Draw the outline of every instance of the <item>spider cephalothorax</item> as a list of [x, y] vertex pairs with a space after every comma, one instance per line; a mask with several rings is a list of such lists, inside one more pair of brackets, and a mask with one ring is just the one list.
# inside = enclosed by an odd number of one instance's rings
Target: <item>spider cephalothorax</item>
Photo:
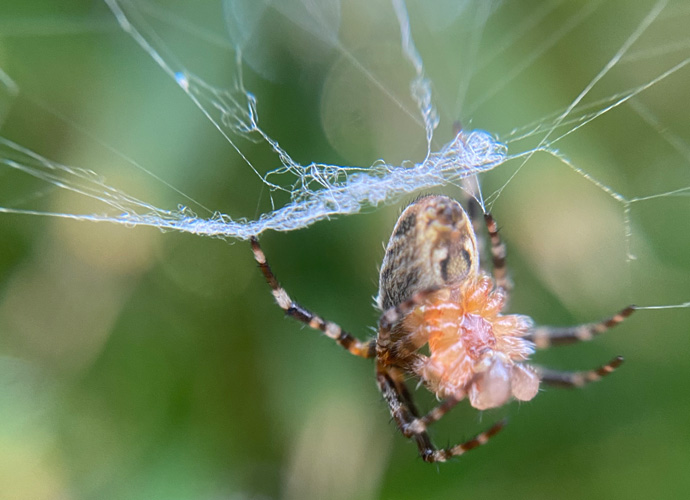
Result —
[[[493, 267], [491, 276], [480, 269], [476, 224], [456, 201], [444, 196], [428, 196], [419, 199], [406, 208], [400, 216], [389, 241], [381, 268], [377, 304], [382, 313], [376, 338], [366, 341], [358, 340], [336, 324], [325, 320], [294, 302], [276, 280], [256, 239], [251, 239], [254, 256], [269, 284], [276, 300], [285, 313], [321, 331], [353, 354], [376, 359], [376, 378], [380, 390], [398, 427], [405, 436], [414, 439], [424, 460], [431, 462], [445, 461], [485, 442], [502, 428], [502, 422], [465, 443], [443, 449], [434, 448], [427, 431], [428, 426], [438, 420], [456, 404], [466, 398], [477, 409], [495, 408], [513, 399], [528, 401], [537, 394], [540, 383], [570, 387], [579, 387], [611, 372], [623, 362], [620, 356], [596, 370], [580, 372], [561, 372], [535, 367], [526, 362], [534, 350], [554, 344], [588, 340], [621, 322], [635, 310], [632, 305], [603, 321], [571, 327], [535, 327], [528, 316], [503, 313], [511, 286], [505, 272], [505, 249], [498, 235], [496, 224], [489, 213], [484, 218], [490, 239]], [[405, 384], [405, 376], [416, 377], [443, 402], [423, 416], [419, 413]], [[421, 352], [428, 345], [428, 355]]]

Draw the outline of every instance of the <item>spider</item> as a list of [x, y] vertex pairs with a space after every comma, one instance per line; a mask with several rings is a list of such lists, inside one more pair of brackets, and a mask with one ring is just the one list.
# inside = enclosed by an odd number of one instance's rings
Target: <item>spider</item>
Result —
[[[426, 429], [464, 399], [479, 410], [499, 407], [511, 400], [530, 401], [537, 393], [541, 383], [565, 387], [580, 387], [613, 372], [624, 360], [619, 356], [597, 369], [579, 372], [563, 372], [541, 368], [526, 362], [533, 351], [553, 345], [587, 340], [617, 325], [634, 312], [636, 306], [628, 306], [613, 316], [598, 322], [569, 327], [536, 327], [528, 316], [503, 313], [512, 287], [505, 265], [505, 247], [499, 236], [496, 222], [488, 212], [483, 217], [489, 238], [493, 265], [492, 275], [481, 270], [476, 232], [481, 228], [478, 204], [468, 205], [469, 217], [459, 202], [445, 196], [431, 195], [416, 200], [401, 213], [388, 242], [380, 272], [377, 305], [381, 313], [376, 337], [366, 341], [359, 340], [336, 324], [324, 319], [294, 302], [277, 281], [256, 238], [251, 239], [253, 253], [278, 305], [290, 316], [323, 333], [354, 355], [375, 360], [378, 387], [389, 407], [392, 418], [403, 435], [415, 441], [422, 459], [427, 462], [443, 462], [485, 443], [503, 428], [504, 420], [464, 443], [438, 450], [433, 444]], [[405, 383], [407, 376], [415, 377], [442, 402], [424, 416], [419, 412]], [[420, 351], [428, 344], [428, 355]]]

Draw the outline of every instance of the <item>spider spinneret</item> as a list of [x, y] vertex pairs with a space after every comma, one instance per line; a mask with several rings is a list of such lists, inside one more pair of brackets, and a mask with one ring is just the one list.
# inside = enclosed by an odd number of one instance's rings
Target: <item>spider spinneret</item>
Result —
[[[280, 307], [289, 315], [322, 332], [353, 354], [366, 358], [375, 357], [377, 384], [402, 435], [415, 440], [422, 458], [429, 462], [442, 462], [485, 443], [503, 427], [502, 421], [467, 442], [443, 449], [435, 448], [427, 432], [428, 426], [437, 421], [461, 400], [467, 398], [472, 406], [480, 410], [499, 407], [513, 399], [528, 401], [536, 395], [541, 383], [569, 387], [579, 387], [613, 372], [624, 361], [620, 356], [597, 369], [580, 372], [563, 372], [536, 367], [526, 362], [534, 350], [556, 344], [588, 340], [620, 323], [636, 310], [634, 306], [628, 306], [613, 316], [598, 322], [569, 327], [535, 327], [530, 317], [516, 314], [503, 314], [512, 286], [505, 270], [505, 250], [492, 215], [484, 214], [484, 220], [490, 240], [493, 265], [492, 276], [480, 269], [475, 217], [470, 217], [458, 202], [445, 196], [432, 195], [420, 198], [407, 207], [399, 217], [387, 246], [380, 273], [377, 303], [382, 313], [376, 338], [361, 342], [336, 324], [325, 320], [293, 301], [277, 281], [257, 240], [251, 239], [253, 253]], [[417, 378], [443, 402], [423, 416], [419, 413], [405, 382], [407, 375]], [[429, 356], [419, 352], [427, 344]]]

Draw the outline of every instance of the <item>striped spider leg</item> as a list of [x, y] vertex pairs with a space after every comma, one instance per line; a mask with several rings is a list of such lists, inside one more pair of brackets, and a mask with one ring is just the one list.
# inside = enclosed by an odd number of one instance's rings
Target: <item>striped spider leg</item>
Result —
[[[610, 317], [597, 322], [567, 327], [541, 326], [536, 327], [524, 337], [533, 342], [537, 349], [543, 349], [553, 345], [561, 345], [590, 340], [599, 335], [620, 324], [631, 315], [636, 309], [634, 305], [630, 305]], [[617, 356], [606, 364], [592, 370], [573, 372], [560, 371], [539, 367], [535, 367], [542, 381], [548, 385], [569, 388], [579, 388], [589, 383], [594, 382], [611, 373], [622, 364], [625, 359], [621, 356]]]
[[284, 288], [280, 285], [267, 262], [265, 255], [257, 239], [251, 238], [251, 245], [254, 257], [271, 289], [276, 302], [284, 311], [286, 315], [294, 318], [323, 333], [352, 354], [364, 358], [374, 357], [375, 343], [373, 339], [363, 342], [342, 329], [338, 324], [325, 320], [292, 300]]

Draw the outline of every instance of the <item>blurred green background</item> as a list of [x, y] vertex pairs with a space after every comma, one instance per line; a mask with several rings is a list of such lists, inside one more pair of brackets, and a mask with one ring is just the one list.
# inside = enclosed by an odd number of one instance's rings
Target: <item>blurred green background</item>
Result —
[[[433, 430], [437, 445], [447, 445], [470, 437], [507, 414], [509, 427], [488, 445], [448, 465], [429, 466], [416, 457], [416, 447], [398, 434], [376, 389], [371, 362], [348, 356], [326, 339], [281, 316], [244, 243], [48, 217], [1, 214], [0, 223], [0, 499], [533, 498], [686, 498], [690, 488], [689, 308], [638, 311], [626, 324], [590, 343], [538, 353], [537, 362], [563, 369], [590, 369], [621, 353], [627, 363], [612, 377], [579, 391], [548, 390], [531, 402], [481, 414], [462, 404]], [[554, 145], [576, 166], [611, 189], [619, 199], [549, 154], [536, 154], [507, 185], [492, 208], [507, 243], [515, 290], [511, 308], [544, 324], [572, 324], [601, 318], [632, 302], [644, 306], [679, 304], [690, 300], [690, 202], [686, 195], [622, 202], [690, 187], [689, 70], [684, 68]], [[166, 209], [184, 203], [205, 217], [204, 210], [131, 164], [127, 157], [212, 210], [247, 219], [270, 209], [269, 194], [244, 162], [164, 72], [121, 30], [104, 3], [81, 0], [37, 1], [5, 0], [0, 8], [0, 67], [18, 84], [20, 95], [1, 94], [2, 135], [52, 160], [93, 170], [119, 189]], [[407, 88], [411, 72], [401, 55], [395, 14], [387, 2], [352, 1], [341, 7], [339, 35], [302, 19], [299, 8], [270, 8], [244, 39], [245, 86], [257, 96], [262, 127], [302, 164], [316, 161], [367, 166], [380, 157], [392, 162], [422, 158], [424, 131], [403, 110], [415, 110]], [[454, 120], [510, 138], [512, 129], [535, 122], [548, 126], [596, 76], [657, 3], [639, 2], [409, 2], [413, 33], [433, 84], [440, 115], [439, 145], [450, 138]], [[261, 243], [277, 275], [295, 299], [364, 338], [373, 333], [378, 264], [397, 213], [411, 197], [401, 202], [320, 223], [298, 232], [264, 234]], [[234, 64], [221, 3], [137, 2], [144, 21], [159, 30], [171, 53], [207, 82], [231, 86]], [[689, 57], [687, 5], [679, 1], [666, 6], [621, 61], [582, 101], [595, 113], [610, 104], [601, 100], [644, 84]], [[0, 206], [64, 213], [101, 213], [106, 207], [4, 166], [0, 168]], [[261, 146], [240, 139], [237, 145], [263, 173], [279, 165]], [[521, 164], [516, 160], [482, 178], [485, 194], [500, 188]], [[511, 154], [535, 147], [541, 135], [510, 143]], [[430, 395], [418, 390], [422, 407], [434, 404]], [[228, 2], [225, 12], [243, 12]], [[457, 186], [444, 191], [458, 198]], [[198, 27], [205, 40], [191, 34]]]

